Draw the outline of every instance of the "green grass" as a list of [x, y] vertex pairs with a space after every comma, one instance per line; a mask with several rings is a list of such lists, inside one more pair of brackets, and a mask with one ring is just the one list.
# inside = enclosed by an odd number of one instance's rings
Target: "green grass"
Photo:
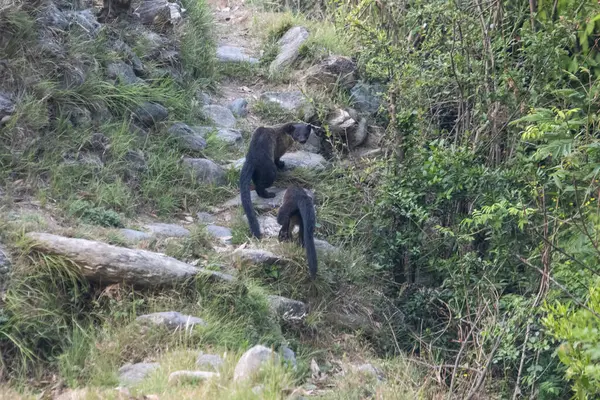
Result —
[[258, 100], [251, 106], [253, 113], [259, 116], [266, 124], [271, 125], [287, 122], [291, 120], [296, 120], [299, 116], [295, 113], [291, 111], [284, 109], [276, 103], [270, 102], [266, 102], [262, 100]]

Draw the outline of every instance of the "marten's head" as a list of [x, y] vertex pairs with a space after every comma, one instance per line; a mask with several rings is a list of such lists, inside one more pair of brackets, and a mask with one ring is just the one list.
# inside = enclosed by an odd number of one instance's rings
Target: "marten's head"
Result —
[[311, 125], [302, 123], [293, 124], [289, 125], [287, 129], [287, 133], [291, 135], [294, 140], [302, 144], [306, 143], [310, 135], [311, 131]]

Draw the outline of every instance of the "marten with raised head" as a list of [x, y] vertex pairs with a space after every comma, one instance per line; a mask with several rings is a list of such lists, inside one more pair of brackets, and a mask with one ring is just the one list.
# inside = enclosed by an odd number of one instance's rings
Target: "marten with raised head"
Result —
[[278, 169], [283, 169], [285, 165], [280, 159], [295, 141], [303, 144], [307, 141], [311, 132], [311, 125], [302, 123], [288, 123], [271, 127], [259, 127], [254, 131], [240, 176], [240, 187], [241, 201], [253, 235], [257, 238], [261, 238], [260, 227], [251, 202], [250, 189], [251, 180], [253, 182], [257, 195], [263, 198], [272, 198], [276, 195], [266, 190], [275, 181]]
[[314, 232], [316, 221], [315, 212], [312, 198], [301, 188], [297, 186], [291, 186], [286, 191], [284, 195], [283, 203], [278, 212], [277, 221], [282, 226], [279, 232], [279, 241], [288, 241], [292, 239], [292, 233], [295, 226], [299, 226], [298, 240], [300, 245], [306, 249], [307, 260], [311, 279], [315, 279], [317, 272], [317, 259], [314, 241]]

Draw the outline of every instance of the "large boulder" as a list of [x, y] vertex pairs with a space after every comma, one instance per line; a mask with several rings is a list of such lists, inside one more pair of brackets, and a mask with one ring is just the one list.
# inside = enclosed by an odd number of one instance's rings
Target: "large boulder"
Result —
[[320, 170], [325, 169], [327, 165], [327, 161], [321, 155], [308, 152], [304, 151], [299, 151], [295, 152], [287, 153], [280, 158], [285, 164], [285, 170], [290, 170], [298, 168], [302, 168], [316, 170]]
[[333, 88], [338, 85], [348, 89], [352, 88], [356, 82], [356, 77], [357, 65], [351, 58], [343, 56], [331, 56], [321, 62], [309, 68], [304, 76], [304, 81], [308, 84], [313, 84]]
[[271, 349], [261, 345], [256, 345], [244, 353], [236, 365], [233, 378], [234, 382], [242, 382], [252, 378], [257, 373], [270, 362], [279, 362], [279, 356]]
[[286, 68], [292, 65], [296, 61], [299, 56], [301, 46], [305, 43], [309, 36], [309, 32], [305, 27], [297, 26], [288, 30], [278, 41], [279, 48], [279, 52], [276, 58], [271, 63], [269, 69], [271, 73], [281, 72]]
[[201, 158], [184, 158], [183, 163], [195, 176], [198, 181], [209, 184], [222, 185], [226, 183], [226, 172], [222, 167], [210, 160]]

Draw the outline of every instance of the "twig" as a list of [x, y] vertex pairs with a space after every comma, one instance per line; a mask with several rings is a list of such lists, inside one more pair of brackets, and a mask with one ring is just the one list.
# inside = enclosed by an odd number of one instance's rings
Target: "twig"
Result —
[[494, 355], [498, 348], [504, 333], [501, 333], [498, 337], [488, 357], [485, 368], [479, 375], [478, 379], [476, 383], [471, 390], [465, 400], [471, 400], [479, 390], [485, 379], [486, 373], [489, 368], [492, 361]]

